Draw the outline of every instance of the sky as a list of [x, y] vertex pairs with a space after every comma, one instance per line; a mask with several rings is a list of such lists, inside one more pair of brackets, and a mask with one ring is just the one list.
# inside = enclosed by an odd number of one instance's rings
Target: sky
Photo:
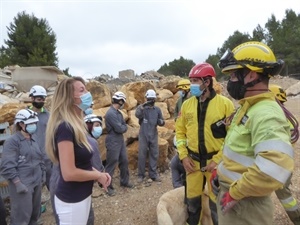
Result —
[[237, 30], [252, 35], [252, 31], [260, 24], [263, 28], [273, 14], [280, 22], [285, 16], [285, 10], [291, 9], [298, 14], [300, 13], [300, 3], [296, 0], [254, 0], [250, 1], [234, 0], [211, 0], [207, 1], [199, 0], [117, 0], [34, 0], [30, 1], [0, 0], [0, 44], [5, 46], [4, 41], [8, 39], [7, 34], [7, 28], [19, 12], [26, 11], [27, 14], [33, 14], [38, 18], [46, 19], [56, 35], [57, 41], [58, 66], [61, 70], [69, 68], [69, 73], [75, 76], [82, 76], [86, 78], [92, 78], [106, 73], [118, 77], [119, 71], [131, 69], [138, 75], [149, 70], [157, 70], [163, 65], [181, 57], [198, 63], [203, 62], [211, 55], [216, 54], [218, 48], [222, 47], [223, 43]]

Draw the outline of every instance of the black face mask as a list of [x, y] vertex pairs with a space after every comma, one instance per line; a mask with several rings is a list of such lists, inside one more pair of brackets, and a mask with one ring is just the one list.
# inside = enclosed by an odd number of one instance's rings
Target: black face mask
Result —
[[154, 106], [155, 102], [155, 100], [153, 99], [147, 99], [148, 105], [150, 106]]
[[227, 84], [227, 90], [231, 97], [235, 99], [235, 100], [239, 100], [243, 98], [244, 98], [247, 87], [244, 85], [242, 81], [233, 81], [229, 80]]
[[32, 102], [32, 104], [35, 108], [40, 109], [44, 106], [44, 102]]

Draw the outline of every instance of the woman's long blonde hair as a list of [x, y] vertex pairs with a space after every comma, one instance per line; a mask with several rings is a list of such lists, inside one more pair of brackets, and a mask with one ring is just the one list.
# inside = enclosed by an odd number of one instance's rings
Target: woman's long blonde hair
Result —
[[79, 77], [72, 77], [62, 80], [56, 88], [52, 99], [50, 115], [49, 120], [47, 124], [46, 135], [46, 151], [48, 156], [52, 162], [57, 163], [58, 161], [58, 149], [55, 148], [55, 134], [59, 125], [63, 122], [65, 122], [73, 129], [74, 133], [75, 140], [78, 145], [82, 145], [86, 147], [89, 151], [93, 150], [87, 139], [87, 135], [86, 126], [82, 117], [77, 114], [74, 108], [75, 103], [74, 98], [74, 82], [79, 81], [85, 84], [84, 80]]

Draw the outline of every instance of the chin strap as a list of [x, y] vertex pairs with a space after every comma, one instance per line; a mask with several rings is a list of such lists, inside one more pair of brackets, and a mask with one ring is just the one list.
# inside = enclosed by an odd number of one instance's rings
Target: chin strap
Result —
[[[253, 81], [246, 84], [244, 84], [244, 86], [245, 88], [252, 87], [258, 83], [259, 83], [263, 80], [259, 79], [257, 79]], [[245, 89], [248, 91], [250, 90]]]
[[254, 89], [252, 90], [246, 90], [249, 91], [263, 91], [268, 92], [270, 90], [268, 89]]

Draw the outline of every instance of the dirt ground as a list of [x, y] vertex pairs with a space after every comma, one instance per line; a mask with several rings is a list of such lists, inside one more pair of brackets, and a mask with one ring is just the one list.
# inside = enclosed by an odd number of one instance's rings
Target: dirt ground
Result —
[[[111, 197], [107, 196], [98, 186], [94, 186], [93, 199], [92, 198], [95, 215], [95, 225], [114, 225], [118, 224], [129, 225], [153, 225], [157, 224], [156, 207], [162, 194], [172, 189], [171, 178], [171, 172], [168, 170], [161, 175], [162, 181], [161, 183], [154, 182], [150, 183], [146, 182], [139, 185], [132, 189], [120, 188], [119, 185], [119, 178], [116, 174], [114, 178], [114, 183], [117, 193], [115, 196]], [[295, 197], [300, 201], [300, 140], [295, 145], [295, 170], [293, 174], [291, 189]], [[292, 225], [279, 202], [274, 195], [273, 198], [275, 208], [274, 219], [274, 225]], [[292, 98], [289, 98], [286, 106], [300, 121], [300, 96]], [[42, 214], [44, 225], [55, 225], [50, 203], [47, 203], [47, 208], [46, 212]], [[284, 89], [299, 81], [290, 79], [282, 79], [280, 80], [275, 80], [273, 83], [281, 84]], [[131, 171], [131, 181], [137, 185], [137, 176], [136, 171]]]

